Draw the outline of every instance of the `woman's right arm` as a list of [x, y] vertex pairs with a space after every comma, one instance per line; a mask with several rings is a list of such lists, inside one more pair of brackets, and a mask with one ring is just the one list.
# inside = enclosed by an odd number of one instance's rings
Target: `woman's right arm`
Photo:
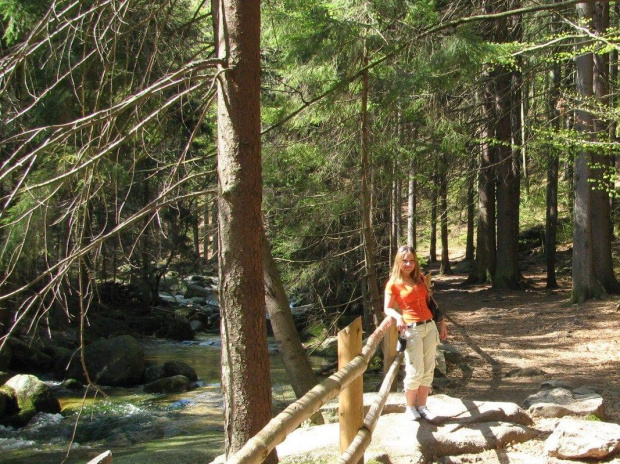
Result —
[[393, 318], [396, 323], [396, 327], [400, 330], [405, 328], [406, 326], [401, 314], [394, 308], [396, 301], [396, 297], [390, 292], [389, 288], [386, 288], [384, 296], [384, 313], [388, 316]]

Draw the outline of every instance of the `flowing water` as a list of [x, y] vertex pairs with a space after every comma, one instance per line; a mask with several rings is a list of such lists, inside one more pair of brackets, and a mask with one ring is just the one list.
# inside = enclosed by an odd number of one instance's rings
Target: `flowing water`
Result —
[[[199, 378], [199, 388], [183, 394], [165, 395], [145, 394], [141, 387], [129, 388], [106, 388], [101, 392], [70, 391], [62, 388], [56, 383], [50, 382], [61, 402], [62, 414], [38, 414], [27, 427], [15, 430], [0, 426], [0, 463], [13, 463], [49, 464], [54, 463], [84, 463], [107, 450], [112, 450], [114, 464], [207, 463], [223, 452], [223, 400], [220, 388], [220, 341], [218, 336], [203, 335], [194, 341], [180, 343], [149, 339], [141, 340], [147, 360], [161, 364], [170, 360], [184, 361], [195, 369]], [[274, 350], [270, 349], [271, 372], [274, 404], [282, 406], [294, 400], [294, 394], [288, 383], [280, 357]], [[313, 359], [313, 363], [321, 363], [322, 359]]]

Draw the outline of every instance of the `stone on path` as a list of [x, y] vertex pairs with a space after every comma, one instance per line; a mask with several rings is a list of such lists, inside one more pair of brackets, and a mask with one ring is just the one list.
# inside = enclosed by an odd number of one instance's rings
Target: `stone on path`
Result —
[[[366, 456], [389, 456], [390, 464], [401, 464], [422, 463], [433, 457], [479, 452], [488, 449], [493, 449], [511, 442], [520, 442], [529, 440], [538, 435], [538, 431], [529, 427], [531, 420], [523, 410], [513, 403], [463, 400], [442, 394], [429, 397], [428, 406], [434, 412], [440, 415], [440, 419], [436, 425], [425, 421], [411, 421], [403, 414], [405, 401], [403, 393], [392, 393], [374, 431], [372, 441], [366, 452]], [[310, 453], [318, 458], [315, 462], [334, 462], [339, 454], [339, 426], [336, 422], [327, 425], [296, 429], [277, 448], [279, 457], [285, 462], [295, 462], [295, 458], [299, 458]], [[337, 402], [331, 402], [322, 408], [327, 419], [334, 416], [334, 407], [337, 415]], [[368, 408], [376, 398], [376, 394], [364, 394], [364, 404]]]
[[600, 395], [590, 390], [584, 388], [571, 390], [559, 387], [548, 390], [543, 390], [533, 395], [530, 395], [524, 402], [524, 407], [528, 409], [529, 414], [540, 417], [561, 417], [569, 415], [580, 416], [594, 415], [602, 419], [605, 418], [603, 399]]
[[570, 419], [566, 418], [560, 421], [545, 443], [545, 450], [549, 456], [567, 459], [604, 459], [620, 451], [620, 425], [611, 423]]

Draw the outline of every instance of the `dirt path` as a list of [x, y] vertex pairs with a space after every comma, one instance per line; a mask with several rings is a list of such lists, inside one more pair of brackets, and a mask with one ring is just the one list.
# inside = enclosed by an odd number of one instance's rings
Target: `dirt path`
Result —
[[[563, 380], [575, 386], [585, 385], [592, 386], [604, 399], [608, 422], [620, 423], [620, 299], [614, 296], [577, 305], [569, 304], [570, 282], [560, 282], [561, 288], [553, 291], [545, 289], [544, 273], [525, 274], [530, 288], [519, 291], [495, 291], [486, 286], [464, 286], [465, 274], [435, 277], [435, 294], [449, 321], [450, 342], [468, 357], [468, 363], [474, 370], [467, 375], [456, 368], [447, 375], [458, 380], [458, 386], [447, 391], [449, 395], [466, 399], [497, 401], [510, 401], [521, 405], [527, 396], [539, 391], [541, 383], [548, 380]], [[537, 445], [542, 449], [543, 435], [539, 444], [529, 443], [527, 452], [535, 454]], [[536, 424], [541, 430], [550, 429], [554, 426], [541, 420]], [[479, 455], [477, 461], [487, 462]]]

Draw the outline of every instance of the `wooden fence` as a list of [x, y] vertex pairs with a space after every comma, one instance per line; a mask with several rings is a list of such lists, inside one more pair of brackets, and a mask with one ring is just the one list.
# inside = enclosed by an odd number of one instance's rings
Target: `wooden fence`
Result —
[[[402, 353], [395, 355], [395, 332], [392, 318], [386, 318], [378, 328], [369, 336], [363, 349], [335, 373], [313, 388], [301, 398], [290, 405], [273, 419], [238, 451], [228, 458], [226, 464], [261, 464], [273, 449], [304, 421], [317, 411], [327, 402], [339, 395], [346, 397], [346, 401], [340, 400], [340, 409], [349, 410], [357, 406], [363, 408], [363, 389], [357, 388], [358, 393], [347, 392], [349, 385], [357, 379], [361, 379], [380, 342], [385, 338], [384, 347], [384, 365], [388, 367], [377, 399], [360, 425], [352, 424], [356, 418], [355, 414], [343, 414], [345, 421], [340, 423], [341, 435], [340, 445], [341, 455], [338, 462], [342, 464], [356, 463], [362, 460], [364, 451], [371, 442], [372, 435], [382, 411], [403, 358]], [[341, 339], [346, 340], [345, 345], [354, 345], [349, 338], [358, 337], [361, 332], [361, 323], [359, 319], [339, 333], [339, 358], [350, 352], [350, 348], [342, 348]], [[346, 437], [352, 428], [357, 428], [357, 433], [352, 437]]]

